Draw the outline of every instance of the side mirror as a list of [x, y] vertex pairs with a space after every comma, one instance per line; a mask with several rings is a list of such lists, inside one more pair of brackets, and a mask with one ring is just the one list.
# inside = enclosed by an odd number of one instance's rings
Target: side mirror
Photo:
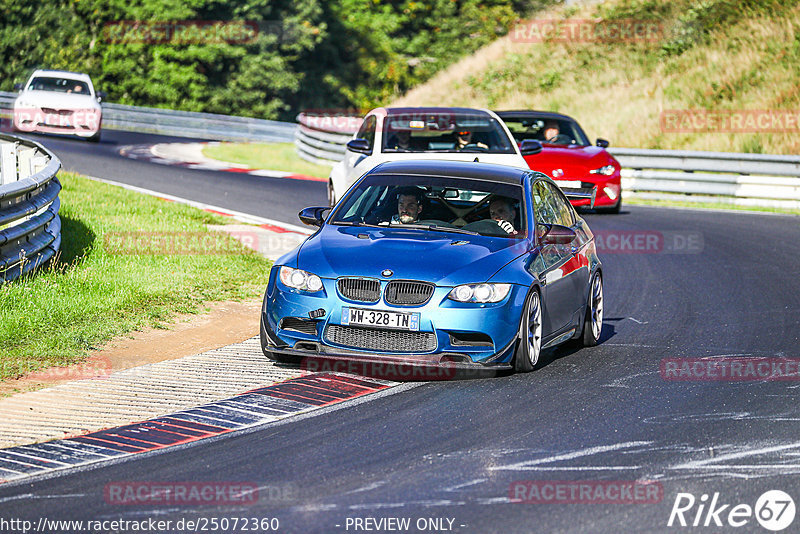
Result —
[[107, 93], [103, 91], [96, 91], [97, 98], [98, 102], [102, 101], [102, 100], [107, 98]]
[[358, 138], [350, 141], [346, 144], [347, 149], [353, 152], [366, 154], [370, 154], [372, 151], [367, 140], [365, 139]]
[[323, 213], [331, 208], [326, 206], [327, 207], [307, 207], [300, 211], [298, 215], [300, 220], [307, 225], [320, 227], [324, 224]]
[[523, 156], [537, 154], [541, 152], [543, 148], [541, 142], [537, 140], [528, 139], [521, 142], [520, 151]]
[[597, 138], [596, 142], [596, 146], [603, 148], [608, 148], [610, 144], [608, 140], [601, 138]]
[[15, 83], [14, 86], [14, 90], [17, 91], [21, 91], [23, 88], [23, 84], [19, 83]]
[[544, 224], [537, 225], [540, 232], [540, 242], [544, 245], [570, 244], [577, 236], [575, 231], [568, 227], [554, 224], [550, 225]]

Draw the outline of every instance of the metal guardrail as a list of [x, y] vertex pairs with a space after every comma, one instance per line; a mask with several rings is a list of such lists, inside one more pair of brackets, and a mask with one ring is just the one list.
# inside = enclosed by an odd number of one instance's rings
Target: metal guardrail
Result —
[[17, 278], [45, 263], [55, 255], [61, 244], [61, 222], [58, 214], [60, 203], [58, 196], [61, 186], [56, 176], [61, 166], [59, 159], [51, 152], [38, 143], [15, 136], [0, 134], [0, 281], [9, 281]]
[[[626, 198], [663, 199], [800, 209], [800, 156], [765, 155], [761, 154], [667, 150], [653, 150], [612, 147], [607, 150], [621, 163], [623, 194]], [[312, 162], [333, 165], [344, 157], [346, 143], [358, 129], [361, 119], [352, 117], [329, 117], [300, 114], [297, 118], [299, 124], [295, 136], [295, 146], [299, 156]]]
[[616, 157], [622, 166], [622, 185], [626, 195], [648, 199], [674, 199], [693, 202], [714, 202], [747, 206], [762, 206], [795, 209], [800, 209], [800, 156], [770, 155], [742, 153], [710, 152], [671, 150], [653, 150], [622, 148], [609, 148], [610, 152]]
[[[292, 142], [296, 126], [292, 123], [244, 117], [133, 106], [102, 102], [102, 129], [130, 131], [203, 139], [234, 141]], [[18, 93], [0, 92], [0, 109], [5, 117], [10, 117], [14, 99]]]

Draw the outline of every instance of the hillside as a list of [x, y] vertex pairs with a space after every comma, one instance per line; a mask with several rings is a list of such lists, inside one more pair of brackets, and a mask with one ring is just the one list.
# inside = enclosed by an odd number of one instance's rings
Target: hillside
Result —
[[[551, 39], [538, 42], [522, 42], [524, 36], [541, 35], [530, 32], [512, 32], [455, 64], [393, 102], [392, 105], [458, 105], [496, 109], [535, 109], [559, 111], [577, 117], [591, 138], [606, 137], [616, 146], [651, 148], [673, 148], [783, 154], [800, 154], [800, 17], [800, 4], [787, 0], [706, 0], [699, 2], [684, 0], [614, 0], [589, 6], [557, 9], [540, 15], [539, 19], [562, 19], [568, 22], [592, 20], [612, 28], [630, 21], [653, 23], [658, 29], [652, 39], [608, 39], [604, 42], [576, 39]], [[715, 132], [676, 133], [662, 129], [660, 121], [664, 110], [749, 110], [790, 110], [795, 120], [779, 126], [781, 133], [718, 133], [718, 125], [708, 127]]]

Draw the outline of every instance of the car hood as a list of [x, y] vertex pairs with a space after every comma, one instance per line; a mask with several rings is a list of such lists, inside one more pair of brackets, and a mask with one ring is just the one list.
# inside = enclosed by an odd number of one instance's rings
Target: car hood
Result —
[[84, 95], [54, 92], [55, 91], [25, 91], [17, 97], [15, 104], [22, 102], [28, 104], [32, 104], [41, 107], [50, 107], [58, 109], [99, 109], [100, 105], [95, 98], [90, 95]]
[[[594, 146], [564, 146], [544, 145], [543, 150], [538, 154], [530, 155], [525, 157], [526, 161], [531, 169], [542, 172], [556, 179], [585, 178], [590, 171], [615, 162], [612, 156], [602, 148]], [[558, 173], [553, 172], [560, 169]]]
[[356, 227], [327, 225], [304, 243], [297, 254], [297, 267], [314, 273], [324, 278], [336, 278], [342, 276], [358, 276], [380, 278], [383, 270], [388, 269], [393, 271], [392, 279], [408, 279], [428, 281], [443, 286], [453, 286], [466, 283], [476, 283], [488, 281], [498, 270], [527, 251], [528, 245], [526, 241], [442, 232], [396, 228]]

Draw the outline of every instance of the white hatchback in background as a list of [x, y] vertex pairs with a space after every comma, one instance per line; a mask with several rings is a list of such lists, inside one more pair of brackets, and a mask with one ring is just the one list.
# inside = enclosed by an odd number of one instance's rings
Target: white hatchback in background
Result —
[[331, 205], [341, 198], [352, 184], [365, 173], [382, 162], [408, 159], [421, 160], [427, 159], [436, 160], [475, 161], [500, 164], [521, 168], [529, 168], [523, 156], [541, 151], [542, 145], [537, 141], [527, 141], [518, 147], [506, 125], [491, 111], [482, 109], [435, 107], [415, 107], [411, 108], [377, 108], [367, 113], [359, 130], [348, 144], [344, 159], [332, 168], [328, 186], [328, 195]]
[[99, 141], [102, 118], [101, 99], [105, 94], [96, 92], [90, 77], [86, 74], [53, 70], [35, 70], [23, 88], [17, 84], [16, 88], [21, 90], [13, 105], [13, 121], [14, 129], [21, 132], [36, 132], [74, 135], [94, 141]]

